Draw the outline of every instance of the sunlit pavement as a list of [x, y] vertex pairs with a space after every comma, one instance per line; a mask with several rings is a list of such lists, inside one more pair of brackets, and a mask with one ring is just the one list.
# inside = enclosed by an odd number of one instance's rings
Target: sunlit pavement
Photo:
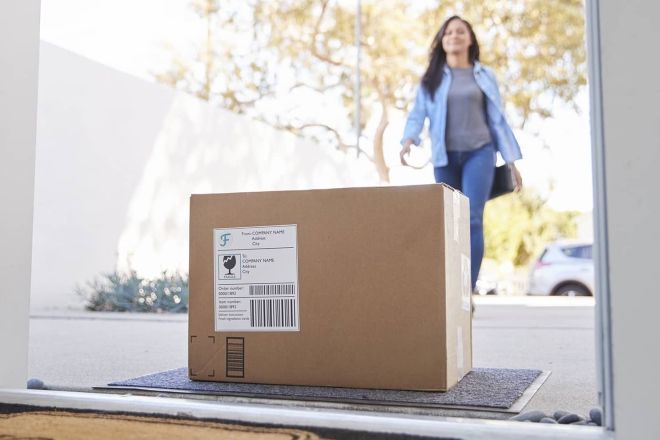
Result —
[[595, 299], [592, 297], [571, 297], [539, 296], [512, 296], [490, 295], [475, 295], [473, 297], [475, 304], [486, 305], [518, 305], [532, 307], [593, 307], [595, 304]]
[[551, 375], [525, 409], [538, 409], [549, 413], [561, 409], [584, 414], [597, 405], [594, 320], [595, 302], [592, 297], [500, 296], [474, 296], [475, 312], [473, 322], [473, 363], [475, 367], [532, 368], [551, 371]]
[[[537, 409], [549, 412], [561, 409], [584, 414], [597, 405], [594, 342], [594, 299], [587, 298], [478, 296], [473, 299], [476, 306], [473, 324], [473, 363], [474, 367], [531, 368], [551, 371], [551, 375], [524, 410]], [[187, 362], [187, 315], [171, 315], [75, 312], [64, 313], [38, 312], [31, 315], [29, 376], [43, 380], [49, 387], [59, 389], [87, 389], [114, 381], [185, 366]]]

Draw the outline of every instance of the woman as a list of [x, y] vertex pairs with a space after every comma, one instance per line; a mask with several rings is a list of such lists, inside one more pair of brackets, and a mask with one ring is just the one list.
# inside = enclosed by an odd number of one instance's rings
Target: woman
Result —
[[430, 120], [429, 130], [432, 143], [432, 161], [436, 183], [445, 183], [463, 192], [470, 200], [471, 275], [473, 292], [484, 254], [483, 211], [491, 190], [494, 174], [497, 150], [507, 163], [511, 164], [516, 191], [522, 187], [522, 179], [513, 161], [523, 158], [519, 146], [510, 127], [506, 121], [495, 76], [491, 71], [479, 63], [479, 46], [471, 24], [457, 16], [452, 16], [443, 23], [432, 44], [429, 64], [419, 86], [413, 108], [408, 117], [401, 142], [402, 146], [400, 157], [403, 165], [408, 165], [404, 157], [410, 153], [411, 144], [419, 145], [421, 132], [426, 118]]

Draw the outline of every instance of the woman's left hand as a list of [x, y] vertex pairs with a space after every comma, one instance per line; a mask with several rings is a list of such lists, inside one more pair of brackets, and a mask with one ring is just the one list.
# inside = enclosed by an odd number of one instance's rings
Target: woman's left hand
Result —
[[513, 177], [514, 187], [514, 191], [516, 192], [520, 192], [523, 186], [523, 182], [522, 177], [520, 173], [515, 164], [516, 163], [511, 163], [512, 179]]

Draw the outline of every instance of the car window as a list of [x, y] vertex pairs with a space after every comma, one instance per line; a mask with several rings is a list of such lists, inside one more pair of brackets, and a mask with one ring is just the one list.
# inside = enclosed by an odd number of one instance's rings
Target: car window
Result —
[[580, 246], [562, 247], [561, 250], [564, 255], [570, 258], [588, 259], [592, 259], [592, 245], [587, 245], [585, 246]]

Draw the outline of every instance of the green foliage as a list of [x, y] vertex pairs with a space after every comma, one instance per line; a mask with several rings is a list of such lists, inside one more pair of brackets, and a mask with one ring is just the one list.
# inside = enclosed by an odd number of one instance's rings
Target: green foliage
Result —
[[130, 312], [143, 312], [160, 313], [164, 312], [179, 313], [185, 313], [188, 309], [188, 278], [179, 274], [169, 275], [165, 272], [158, 278], [150, 280], [139, 277], [134, 270], [127, 273], [115, 273], [106, 274], [89, 282], [85, 288], [78, 287], [75, 292], [84, 299], [86, 310], [95, 311]]
[[510, 261], [516, 266], [526, 266], [535, 256], [540, 253], [546, 243], [563, 238], [575, 238], [577, 230], [576, 219], [579, 213], [574, 211], [559, 212], [545, 206], [545, 201], [537, 194], [531, 190], [525, 189], [521, 193], [504, 196], [487, 203], [484, 215], [485, 257], [500, 262]]
[[267, 53], [260, 51], [263, 47], [254, 34], [254, 24], [252, 19], [253, 7], [250, 2], [242, 0], [191, 0], [190, 9], [200, 18], [199, 26], [206, 29], [206, 34], [201, 41], [191, 41], [190, 46], [194, 55], [190, 56], [172, 52], [171, 66], [163, 71], [153, 73], [156, 80], [238, 113], [243, 113], [259, 99], [271, 92], [272, 80], [269, 76], [270, 60]]

